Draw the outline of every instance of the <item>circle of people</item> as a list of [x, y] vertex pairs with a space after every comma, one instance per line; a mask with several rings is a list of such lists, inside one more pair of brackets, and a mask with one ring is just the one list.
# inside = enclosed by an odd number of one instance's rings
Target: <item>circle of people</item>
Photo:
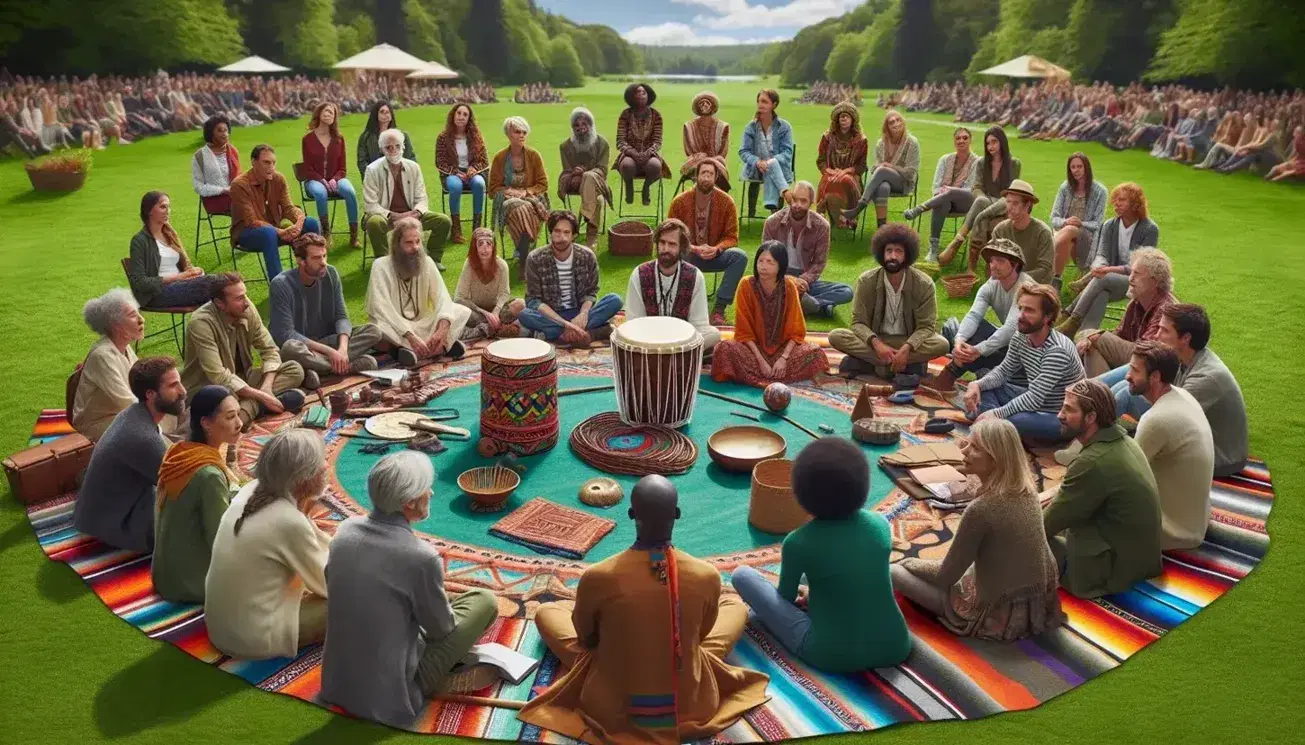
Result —
[[[625, 199], [670, 173], [660, 154], [662, 122], [651, 86], [636, 84], [618, 123], [615, 156], [587, 109], [574, 109], [555, 195], [580, 198], [579, 214], [549, 208], [547, 175], [520, 116], [504, 121], [510, 145], [489, 160], [470, 105], [454, 105], [436, 142], [436, 163], [452, 215], [430, 211], [423, 174], [389, 104], [374, 105], [358, 147], [365, 230], [376, 253], [367, 289], [368, 324], [354, 325], [346, 312], [339, 275], [327, 262], [327, 195], [344, 198], [355, 243], [358, 210], [332, 103], [318, 104], [303, 140], [301, 177], [318, 207], [315, 220], [292, 203], [273, 148], [259, 144], [243, 173], [224, 119], [211, 119], [192, 165], [195, 188], [209, 213], [229, 212], [234, 245], [263, 254], [270, 283], [270, 320], [265, 326], [238, 273], [206, 274], [189, 260], [172, 225], [167, 194], [146, 193], [126, 264], [131, 286], [86, 302], [84, 320], [98, 335], [75, 382], [71, 422], [97, 443], [74, 511], [77, 529], [121, 549], [152, 553], [154, 589], [168, 601], [203, 604], [210, 639], [221, 652], [240, 658], [292, 657], [301, 646], [325, 641], [322, 699], [358, 716], [406, 727], [496, 616], [496, 598], [483, 588], [447, 595], [438, 553], [411, 529], [429, 516], [435, 475], [429, 457], [408, 451], [381, 458], [367, 477], [372, 513], [347, 519], [332, 537], [309, 517], [329, 478], [320, 433], [293, 427], [270, 437], [243, 486], [223, 456], [257, 417], [299, 409], [323, 379], [377, 368], [381, 352], [407, 367], [461, 356], [471, 340], [524, 335], [581, 347], [609, 338], [613, 314], [677, 316], [697, 326], [711, 349], [712, 377], [758, 386], [828, 373], [826, 353], [806, 339], [804, 315], [852, 302], [852, 324], [828, 335], [847, 375], [925, 374], [930, 359], [951, 355], [928, 385], [959, 398], [972, 422], [962, 446], [965, 471], [979, 482], [944, 559], [890, 562], [891, 532], [884, 517], [865, 509], [871, 474], [862, 449], [844, 438], [822, 438], [800, 450], [793, 467], [793, 493], [813, 519], [784, 539], [778, 586], [748, 566], [733, 571], [729, 595], [715, 566], [672, 547], [678, 496], [671, 481], [648, 476], [630, 494], [639, 539], [630, 549], [585, 570], [573, 600], [543, 604], [535, 615], [540, 634], [568, 671], [519, 713], [526, 722], [594, 742], [673, 742], [712, 735], [765, 700], [766, 676], [723, 663], [752, 614], [788, 649], [816, 668], [841, 673], [899, 663], [912, 648], [894, 590], [933, 613], [955, 634], [1010, 642], [1061, 624], [1057, 587], [1086, 598], [1122, 591], [1161, 572], [1161, 551], [1199, 546], [1209, 520], [1211, 478], [1238, 472], [1247, 461], [1247, 419], [1238, 383], [1210, 346], [1211, 323], [1202, 307], [1175, 298], [1172, 267], [1138, 184], [1119, 184], [1108, 194], [1082, 153], [1071, 155], [1048, 224], [1030, 215], [1039, 201], [999, 126], [986, 131], [977, 157], [964, 127], [938, 162], [930, 196], [906, 216], [934, 213], [928, 253], [937, 256], [943, 216], [965, 216], [948, 254], [968, 240], [971, 265], [983, 258], [989, 273], [965, 316], [939, 323], [934, 282], [916, 266], [921, 241], [910, 225], [886, 222], [887, 199], [914, 190], [921, 152], [900, 113], [889, 112], [870, 167], [855, 105], [836, 104], [819, 150], [820, 184], [792, 181], [792, 128], [775, 114], [779, 95], [765, 89], [743, 136], [741, 182], [759, 187], [770, 213], [748, 277], [724, 160], [729, 135], [714, 94], [698, 94], [684, 131], [683, 191], [653, 233], [656, 256], [632, 271], [625, 297], [599, 293], [593, 238], [611, 199], [606, 170], [618, 170]], [[875, 264], [852, 287], [822, 280], [832, 222], [850, 226], [872, 200], [879, 225], [870, 243]], [[191, 306], [181, 365], [169, 357], [136, 358], [144, 311]], [[468, 255], [452, 297], [441, 276], [445, 245], [460, 242], [459, 198], [469, 191], [474, 211]], [[1024, 447], [1069, 442], [1056, 456], [1068, 471], [1055, 493], [1037, 494]], [[525, 298], [513, 297], [495, 230], [506, 230], [525, 275]], [[1060, 273], [1072, 258], [1084, 272], [1075, 302], [1061, 310]], [[1130, 299], [1116, 330], [1099, 329], [1110, 300]], [[724, 308], [737, 299], [733, 339], [721, 340]], [[724, 274], [709, 312], [704, 273]], [[277, 245], [291, 244], [296, 266], [281, 272]], [[495, 226], [484, 224], [485, 199], [494, 200]]]

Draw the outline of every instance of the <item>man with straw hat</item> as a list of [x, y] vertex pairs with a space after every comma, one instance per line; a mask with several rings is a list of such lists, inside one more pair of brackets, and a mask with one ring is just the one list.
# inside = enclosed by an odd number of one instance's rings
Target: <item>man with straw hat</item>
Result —
[[992, 237], [1008, 239], [1019, 245], [1023, 252], [1025, 271], [1036, 283], [1050, 284], [1054, 271], [1054, 233], [1046, 223], [1031, 216], [1032, 207], [1040, 201], [1031, 184], [1021, 179], [1015, 179], [1002, 193], [1007, 205], [1007, 219], [998, 224], [993, 230]]
[[[998, 366], [1004, 358], [1010, 341], [1018, 332], [1019, 311], [1015, 300], [1021, 286], [1036, 284], [1024, 270], [1024, 255], [1020, 246], [1009, 239], [995, 238], [980, 251], [987, 265], [989, 279], [979, 290], [973, 303], [963, 319], [949, 318], [942, 326], [941, 333], [951, 346], [952, 360], [937, 376], [924, 384], [946, 394], [951, 394], [958, 378], [970, 371], [980, 376]], [[990, 308], [1001, 325], [997, 326], [987, 320], [986, 315]]]

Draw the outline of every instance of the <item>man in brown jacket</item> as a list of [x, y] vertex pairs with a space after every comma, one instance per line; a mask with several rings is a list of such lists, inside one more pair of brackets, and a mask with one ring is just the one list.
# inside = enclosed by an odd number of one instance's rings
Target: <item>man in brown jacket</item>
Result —
[[[225, 386], [240, 402], [240, 418], [246, 426], [260, 415], [299, 411], [306, 398], [298, 388], [304, 381], [305, 371], [298, 362], [281, 360], [278, 348], [246, 293], [245, 283], [238, 273], [225, 274], [226, 283], [214, 286], [213, 299], [193, 312], [187, 327], [182, 379], [191, 398], [205, 385]], [[256, 349], [261, 363], [256, 365], [252, 355]]]
[[891, 223], [879, 228], [872, 240], [872, 251], [880, 267], [863, 273], [855, 286], [853, 305], [853, 322], [850, 329], [834, 329], [829, 336], [829, 344], [846, 355], [840, 366], [840, 374], [873, 373], [882, 377], [890, 377], [889, 372], [925, 375], [928, 360], [948, 352], [949, 344], [938, 332], [936, 295], [932, 280], [923, 272], [911, 266], [918, 257], [919, 241], [916, 232], [905, 224]]
[[269, 281], [282, 272], [279, 246], [288, 245], [303, 232], [320, 233], [318, 220], [308, 216], [291, 201], [286, 180], [276, 170], [276, 155], [271, 145], [259, 144], [252, 151], [250, 169], [230, 181], [230, 195], [232, 206], [231, 241], [241, 250], [262, 253]]
[[690, 253], [686, 260], [704, 273], [723, 272], [724, 276], [718, 289], [710, 323], [715, 327], [729, 324], [723, 312], [733, 301], [737, 287], [747, 269], [749, 258], [743, 250], [738, 248], [738, 226], [737, 211], [733, 201], [727, 193], [716, 187], [715, 163], [705, 162], [698, 167], [695, 189], [682, 193], [673, 199], [666, 217], [680, 220], [688, 227], [690, 235]]

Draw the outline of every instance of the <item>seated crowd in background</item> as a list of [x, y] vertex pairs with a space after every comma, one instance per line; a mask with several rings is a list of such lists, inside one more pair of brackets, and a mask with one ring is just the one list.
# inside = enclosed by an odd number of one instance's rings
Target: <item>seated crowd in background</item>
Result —
[[826, 81], [818, 81], [811, 84], [795, 103], [832, 105], [845, 101], [851, 102], [858, 107], [862, 105], [862, 96], [860, 90], [857, 86]]
[[548, 82], [533, 82], [521, 86], [513, 93], [513, 102], [520, 104], [564, 103], [566, 100], [561, 91], [554, 89]]

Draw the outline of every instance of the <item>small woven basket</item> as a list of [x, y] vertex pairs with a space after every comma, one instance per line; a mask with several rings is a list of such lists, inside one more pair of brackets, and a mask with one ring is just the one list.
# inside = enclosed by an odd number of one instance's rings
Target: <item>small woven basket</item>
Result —
[[948, 276], [942, 278], [942, 282], [949, 298], [956, 299], [964, 298], [968, 296], [972, 290], [977, 279], [976, 275], [970, 272], [966, 272]]
[[856, 421], [853, 425], [853, 437], [863, 443], [875, 445], [890, 445], [899, 442], [901, 430], [899, 425], [880, 419], [873, 419], [865, 418]]
[[588, 505], [598, 507], [609, 507], [621, 501], [623, 497], [623, 490], [619, 483], [612, 479], [604, 477], [595, 477], [585, 482], [580, 488], [578, 497], [581, 502]]
[[643, 222], [634, 220], [629, 220], [615, 224], [608, 230], [609, 246], [609, 253], [618, 256], [649, 256], [653, 253], [652, 238], [652, 228]]
[[798, 503], [792, 489], [791, 482], [792, 461], [788, 459], [771, 459], [759, 463], [753, 468], [749, 515], [749, 523], [754, 527], [767, 533], [786, 534], [812, 519]]
[[490, 466], [474, 468], [463, 472], [457, 479], [458, 487], [471, 498], [473, 511], [497, 511], [504, 508], [511, 494], [520, 484], [520, 476], [516, 472], [501, 466]]

